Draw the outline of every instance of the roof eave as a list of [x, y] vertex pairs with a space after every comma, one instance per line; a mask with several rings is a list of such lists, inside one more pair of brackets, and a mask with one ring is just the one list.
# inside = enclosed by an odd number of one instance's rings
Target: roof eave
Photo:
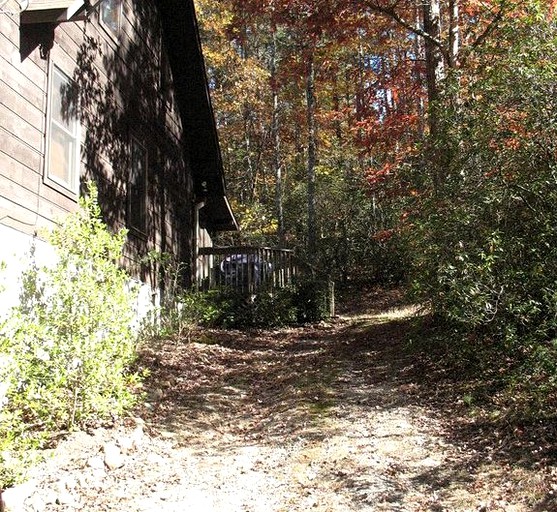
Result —
[[158, 0], [161, 17], [164, 40], [172, 70], [176, 96], [178, 102], [184, 133], [184, 142], [189, 154], [196, 196], [203, 198], [206, 203], [205, 210], [210, 224], [211, 216], [215, 219], [210, 227], [214, 230], [238, 230], [238, 225], [226, 197], [226, 189], [223, 166], [213, 108], [210, 96], [206, 71], [193, 0]]
[[84, 20], [87, 10], [87, 3], [83, 0], [31, 0], [28, 6], [21, 14], [21, 24], [48, 23], [59, 23], [73, 21]]

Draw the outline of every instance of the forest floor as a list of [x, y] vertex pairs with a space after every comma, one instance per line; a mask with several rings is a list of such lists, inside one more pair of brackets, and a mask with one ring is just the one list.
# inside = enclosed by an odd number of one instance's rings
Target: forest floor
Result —
[[220, 512], [316, 511], [321, 512], [369, 511], [473, 511], [540, 512], [557, 510], [557, 441], [552, 424], [519, 425], [472, 404], [465, 397], [471, 383], [430, 355], [408, 350], [407, 341], [416, 324], [416, 310], [403, 304], [397, 292], [371, 291], [345, 302], [340, 316], [329, 323], [283, 329], [239, 331], [205, 330], [195, 334], [192, 341], [166, 340], [143, 350], [142, 363], [152, 371], [146, 383], [146, 400], [131, 417], [110, 428], [98, 428], [69, 436], [34, 472], [23, 492], [23, 511]]

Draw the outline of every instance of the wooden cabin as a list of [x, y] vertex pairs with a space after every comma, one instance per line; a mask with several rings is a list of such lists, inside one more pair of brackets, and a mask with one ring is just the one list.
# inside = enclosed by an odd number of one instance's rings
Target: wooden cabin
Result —
[[126, 256], [128, 268], [155, 292], [161, 285], [155, 266], [140, 263], [149, 252], [171, 254], [186, 270], [184, 281], [190, 285], [195, 278], [199, 247], [210, 244], [209, 233], [238, 228], [227, 199], [219, 145], [192, 0], [0, 0], [0, 261], [12, 262], [29, 248], [30, 241], [75, 208], [84, 183], [91, 178], [98, 184], [100, 202], [106, 222], [113, 228], [129, 228]]

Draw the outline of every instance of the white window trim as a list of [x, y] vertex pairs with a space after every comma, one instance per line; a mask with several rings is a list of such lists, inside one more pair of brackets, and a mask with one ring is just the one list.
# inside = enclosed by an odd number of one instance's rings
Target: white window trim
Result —
[[49, 64], [48, 88], [47, 117], [47, 129], [45, 159], [45, 166], [44, 179], [45, 183], [51, 186], [60, 192], [76, 200], [79, 194], [79, 190], [81, 166], [81, 141], [82, 127], [79, 118], [76, 118], [77, 125], [75, 134], [69, 134], [74, 138], [76, 147], [73, 165], [70, 174], [70, 182], [66, 182], [53, 174], [50, 168], [51, 163], [52, 133], [52, 125], [55, 124], [66, 133], [68, 133], [65, 127], [59, 125], [53, 117], [53, 93], [54, 73], [57, 72], [68, 80], [69, 83], [73, 83], [71, 77], [59, 66], [52, 62]]

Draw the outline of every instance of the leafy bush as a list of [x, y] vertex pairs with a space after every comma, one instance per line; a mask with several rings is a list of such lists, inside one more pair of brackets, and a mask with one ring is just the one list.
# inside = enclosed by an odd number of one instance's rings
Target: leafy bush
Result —
[[[133, 389], [139, 378], [128, 370], [135, 356], [136, 338], [132, 330], [135, 294], [129, 284], [129, 277], [119, 266], [126, 232], [110, 233], [102, 222], [95, 187], [91, 186], [91, 195], [80, 201], [80, 210], [70, 216], [47, 237], [58, 253], [54, 266], [39, 267], [31, 260], [29, 267], [23, 272], [21, 300], [1, 326], [0, 339], [0, 435], [2, 452], [0, 464], [14, 458], [13, 453], [38, 444], [51, 433], [117, 414], [133, 403]], [[6, 484], [11, 476], [0, 475]]]
[[[412, 287], [419, 302], [429, 303], [441, 333], [436, 340], [447, 355], [457, 359], [459, 369], [469, 365], [471, 371], [492, 375], [492, 379], [504, 388], [512, 407], [533, 411], [553, 410], [557, 399], [556, 339], [557, 335], [557, 218], [557, 127], [556, 62], [546, 57], [557, 52], [557, 26], [540, 20], [517, 19], [508, 33], [502, 32], [494, 45], [478, 57], [466, 74], [447, 86], [439, 117], [439, 131], [429, 143], [434, 150], [422, 152], [421, 160], [407, 166], [403, 178], [413, 192], [405, 206], [409, 214], [403, 231], [411, 258]], [[433, 178], [440, 175], [444, 178], [436, 182]]]
[[212, 314], [205, 313], [205, 319], [201, 321], [201, 325], [219, 326], [228, 328], [247, 327], [273, 327], [290, 324], [296, 321], [295, 307], [293, 303], [293, 292], [289, 287], [272, 291], [260, 291], [255, 294], [251, 294], [232, 289], [217, 290], [206, 293], [203, 300], [205, 311]]
[[[557, 284], [555, 280], [557, 273], [557, 211], [554, 206], [557, 199], [557, 134], [555, 80], [557, 76], [557, 64], [546, 56], [557, 52], [557, 34], [555, 25], [517, 20], [506, 41], [502, 35], [493, 48], [489, 48], [469, 75], [460, 79], [456, 102], [454, 91], [449, 87], [437, 139], [431, 143], [440, 150], [432, 153], [442, 158], [426, 160], [408, 178], [419, 192], [409, 209], [414, 213], [407, 235], [413, 262], [413, 286], [420, 299], [429, 299], [436, 314], [469, 330], [479, 331], [506, 343], [523, 343], [525, 339], [544, 340], [555, 336], [557, 329]], [[423, 176], [432, 176], [441, 165], [444, 180], [435, 186], [424, 181]]]
[[[229, 288], [199, 292], [184, 292], [177, 297], [177, 301], [171, 310], [173, 321], [162, 318], [160, 322], [170, 330], [159, 333], [165, 335], [176, 335], [184, 337], [184, 331], [171, 330], [181, 326], [190, 326], [190, 330], [197, 326], [233, 328], [252, 327], [275, 327], [294, 324], [298, 322], [314, 322], [328, 317], [330, 312], [329, 283], [310, 279], [305, 279], [292, 286], [273, 290], [261, 290], [253, 294]], [[168, 315], [168, 310], [162, 310], [161, 315]]]
[[331, 283], [325, 279], [310, 278], [301, 280], [297, 283], [295, 292], [294, 301], [296, 308], [297, 320], [302, 323], [319, 321], [330, 316], [330, 309], [331, 291], [330, 289]]

